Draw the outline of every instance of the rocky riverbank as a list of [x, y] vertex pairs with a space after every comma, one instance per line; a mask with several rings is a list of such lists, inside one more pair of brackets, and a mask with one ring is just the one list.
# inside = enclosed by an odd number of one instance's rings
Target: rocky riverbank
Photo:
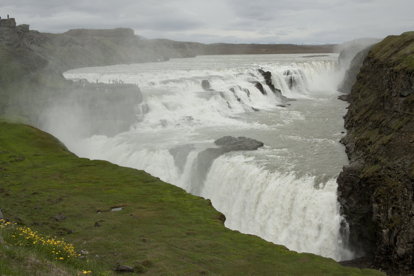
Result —
[[392, 274], [410, 275], [414, 273], [414, 204], [413, 200], [414, 190], [414, 31], [397, 36], [390, 36], [372, 48], [365, 59], [350, 93], [347, 98], [350, 104], [345, 120], [345, 126], [348, 132], [342, 141], [350, 160], [350, 165], [345, 167], [338, 178], [339, 190], [339, 200], [342, 206], [342, 210], [349, 224], [350, 234], [350, 243], [354, 250], [360, 254], [367, 254], [374, 267], [383, 269]]

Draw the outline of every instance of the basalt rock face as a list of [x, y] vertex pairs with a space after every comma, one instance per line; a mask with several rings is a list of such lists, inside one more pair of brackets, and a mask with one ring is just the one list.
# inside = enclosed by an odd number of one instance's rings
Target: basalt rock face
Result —
[[350, 103], [348, 112], [345, 118], [345, 126], [348, 131], [343, 140], [351, 164], [344, 168], [338, 179], [338, 195], [344, 215], [349, 225], [350, 235], [350, 244], [357, 253], [365, 253], [371, 258], [374, 266], [395, 274], [408, 275], [414, 272], [414, 140], [414, 31], [397, 36], [390, 36], [374, 46], [366, 57], [348, 98]]
[[[266, 84], [274, 94], [281, 96], [281, 90], [275, 87], [272, 80], [272, 75], [270, 71], [265, 71], [261, 69], [259, 69], [258, 72], [262, 75], [264, 79]], [[256, 89], [257, 87], [260, 91], [260, 89], [256, 84]]]

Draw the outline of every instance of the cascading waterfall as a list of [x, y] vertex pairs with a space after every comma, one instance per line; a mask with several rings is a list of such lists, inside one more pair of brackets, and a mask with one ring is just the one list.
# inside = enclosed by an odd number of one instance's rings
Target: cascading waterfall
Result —
[[306, 251], [321, 255], [328, 256], [338, 259], [345, 257], [348, 253], [341, 244], [340, 229], [340, 224], [342, 219], [338, 213], [336, 198], [336, 179], [330, 179], [325, 183], [320, 183], [316, 186], [315, 176], [305, 176], [298, 178], [295, 174], [274, 172], [264, 169], [245, 157], [240, 155], [221, 157], [214, 162], [201, 194], [203, 197], [210, 198], [216, 203], [215, 207], [221, 210], [226, 210], [227, 217], [226, 226], [232, 229], [236, 229], [242, 232], [259, 235], [265, 239], [298, 251]]
[[[96, 159], [104, 159], [120, 165], [141, 169], [197, 195], [211, 199], [214, 206], [226, 216], [225, 226], [246, 233], [253, 234], [296, 251], [313, 253], [339, 260], [349, 259], [353, 256], [343, 243], [340, 227], [343, 220], [340, 215], [336, 194], [336, 177], [347, 160], [342, 147], [338, 142], [342, 134], [342, 116], [345, 112], [345, 104], [336, 100], [336, 54], [319, 56], [283, 55], [253, 56], [209, 56], [190, 59], [178, 59], [167, 62], [78, 69], [65, 73], [66, 78], [108, 83], [113, 81], [137, 84], [141, 89], [144, 98], [137, 108], [137, 120], [130, 130], [110, 137], [102, 135], [74, 138], [61, 132], [56, 134], [71, 150], [81, 156]], [[263, 142], [266, 146], [255, 151], [244, 151], [220, 152], [213, 141], [225, 135], [250, 137]], [[52, 123], [44, 127], [52, 133], [60, 122]], [[68, 130], [72, 135], [75, 130]]]

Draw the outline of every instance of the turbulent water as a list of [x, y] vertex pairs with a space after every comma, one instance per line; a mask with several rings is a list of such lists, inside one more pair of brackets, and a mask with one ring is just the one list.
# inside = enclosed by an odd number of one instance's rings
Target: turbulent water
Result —
[[[63, 132], [56, 133], [53, 125], [48, 126], [48, 130], [64, 141], [69, 148], [80, 156], [96, 159], [104, 159], [122, 165], [144, 170], [190, 192], [210, 199], [215, 208], [226, 215], [226, 227], [246, 233], [254, 234], [277, 244], [282, 244], [293, 250], [318, 254], [340, 260], [348, 259], [353, 256], [345, 247], [345, 239], [336, 194], [337, 187], [336, 178], [347, 159], [343, 148], [338, 142], [344, 131], [342, 117], [345, 113], [345, 103], [337, 100], [337, 54], [323, 55], [256, 55], [234, 56], [205, 56], [188, 59], [176, 59], [166, 62], [77, 69], [66, 73], [65, 77], [71, 79], [86, 79], [91, 82], [122, 82], [138, 84], [142, 92], [143, 100], [136, 108], [136, 123], [127, 131], [111, 137], [100, 135], [78, 138]], [[230, 152], [209, 160], [202, 160], [199, 154], [208, 148], [214, 148], [214, 140], [227, 135], [249, 137], [263, 142], [265, 146], [255, 151], [240, 151]], [[259, 69], [270, 72], [274, 91], [266, 83]], [[257, 81], [263, 86], [264, 92], [257, 88]]]

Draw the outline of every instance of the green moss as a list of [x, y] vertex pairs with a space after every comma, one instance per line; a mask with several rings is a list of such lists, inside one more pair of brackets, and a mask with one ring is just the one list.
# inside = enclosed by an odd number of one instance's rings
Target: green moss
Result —
[[389, 64], [393, 64], [395, 69], [403, 69], [414, 70], [414, 32], [407, 32], [397, 36], [389, 36], [379, 43], [373, 47], [370, 53], [370, 56], [385, 63]]
[[[142, 171], [121, 167], [102, 161], [93, 161], [79, 158], [68, 152], [60, 142], [49, 135], [31, 127], [15, 124], [0, 122], [0, 150], [1, 208], [7, 217], [48, 235], [62, 235], [77, 248], [87, 250], [100, 264], [103, 270], [109, 271], [117, 262], [128, 265], [149, 264], [145, 268], [147, 275], [195, 275], [200, 273], [218, 275], [383, 275], [376, 271], [342, 267], [333, 260], [310, 254], [299, 254], [265, 241], [257, 237], [226, 229], [220, 219], [221, 214], [212, 208], [207, 200], [188, 194], [181, 189], [163, 182]], [[114, 206], [122, 206], [122, 210], [118, 212], [108, 211]], [[66, 219], [60, 220], [53, 219], [57, 214], [63, 214]]]

